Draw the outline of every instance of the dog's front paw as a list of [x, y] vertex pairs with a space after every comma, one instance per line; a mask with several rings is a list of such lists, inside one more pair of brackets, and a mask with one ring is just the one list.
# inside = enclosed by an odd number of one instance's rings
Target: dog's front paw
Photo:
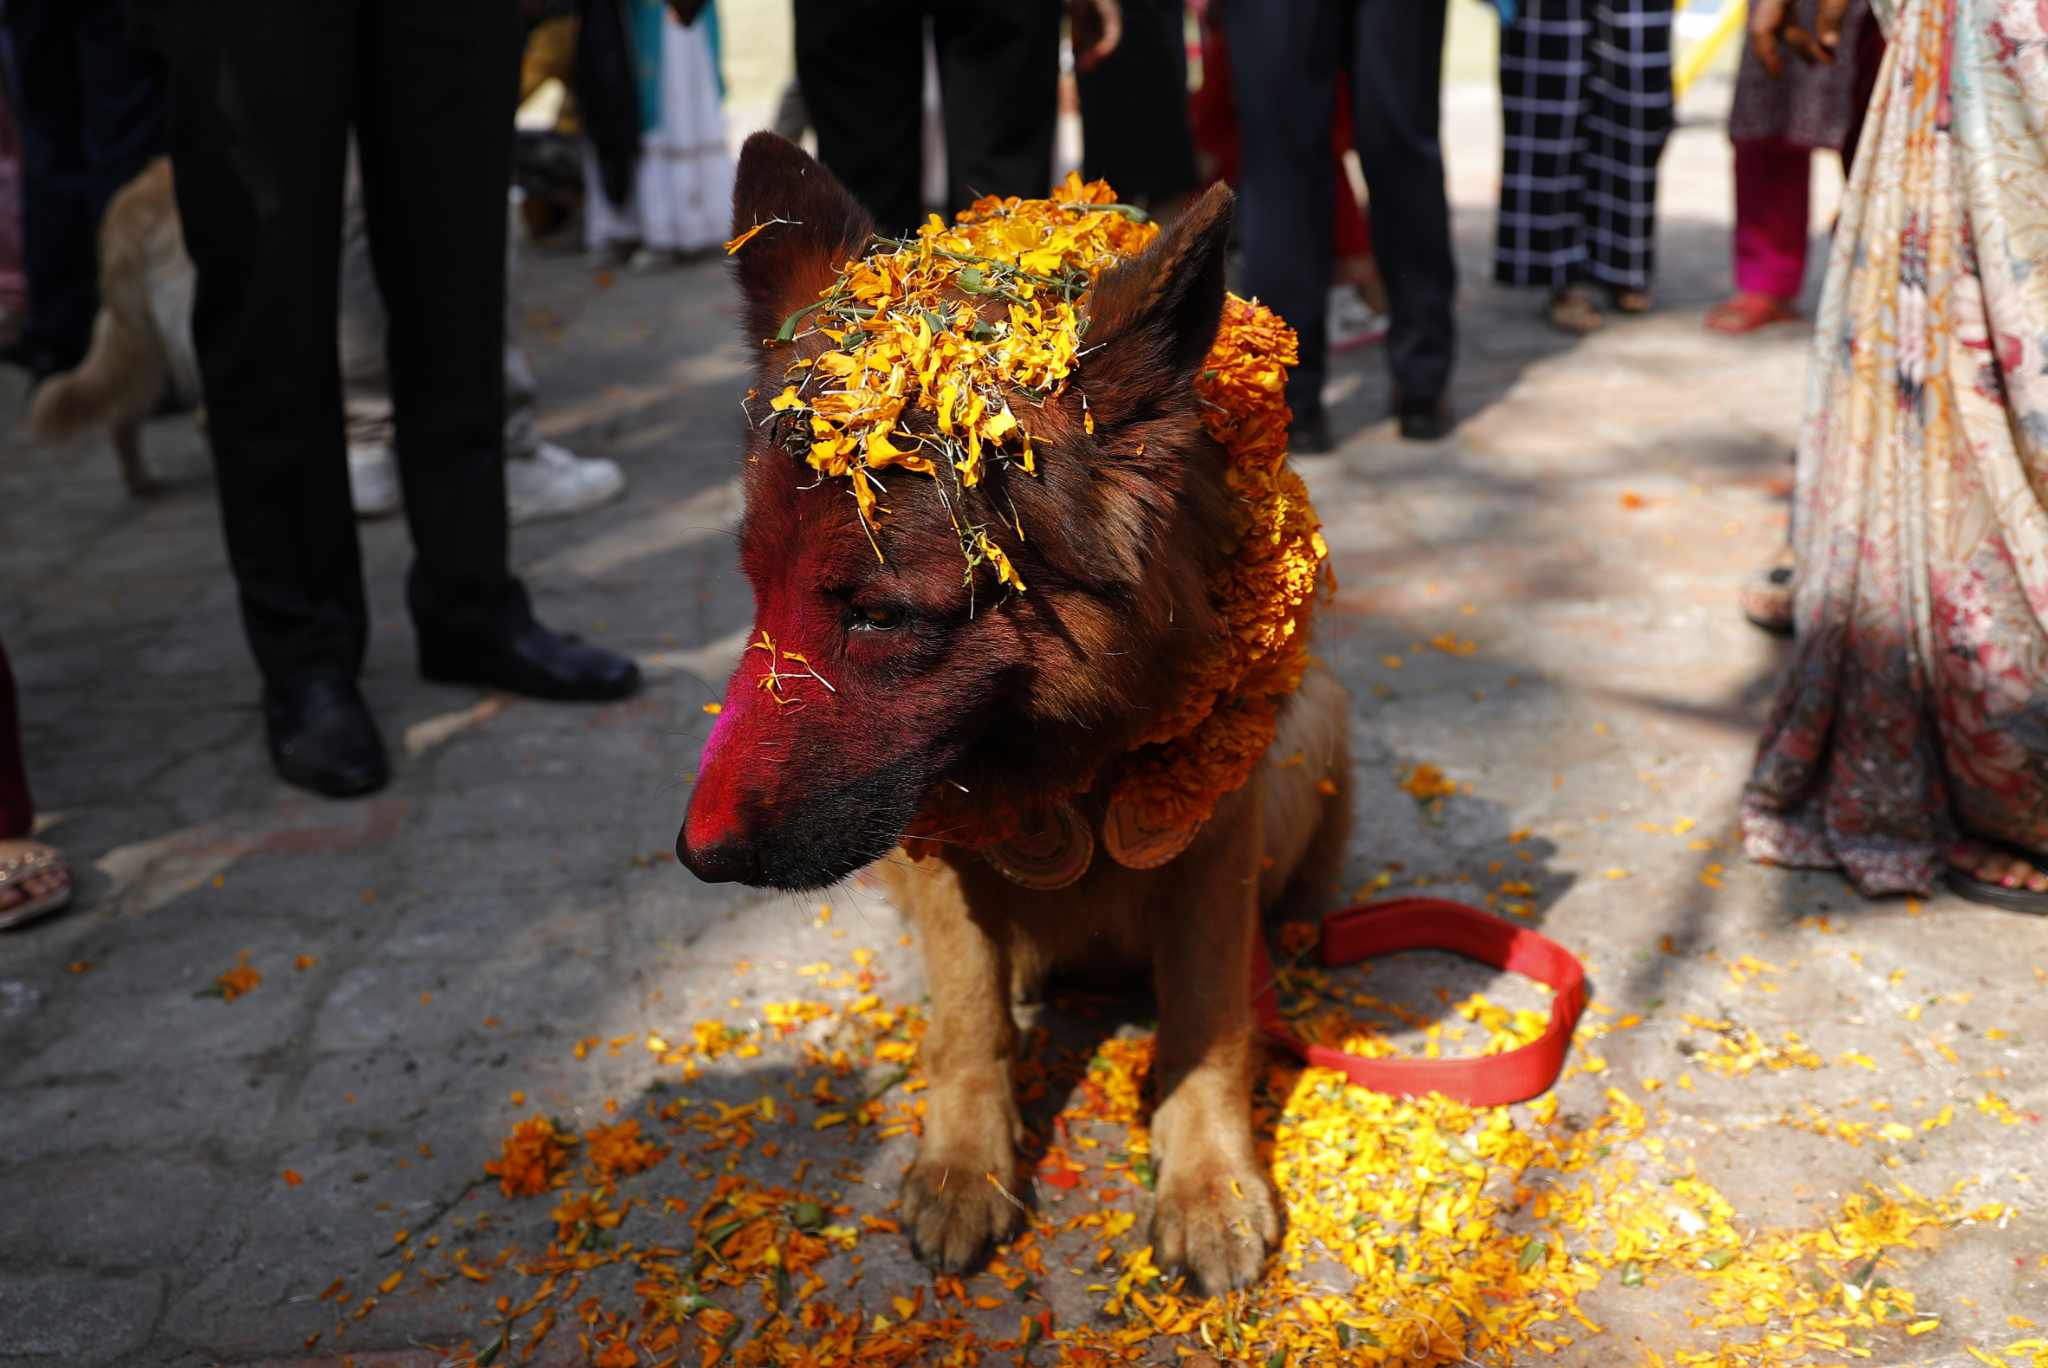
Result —
[[1015, 1160], [1007, 1157], [997, 1165], [964, 1156], [920, 1155], [904, 1178], [901, 1193], [901, 1210], [915, 1255], [928, 1266], [945, 1273], [961, 1273], [976, 1267], [989, 1249], [1019, 1232], [1025, 1222]]
[[1153, 1222], [1153, 1242], [1162, 1266], [1190, 1271], [1205, 1294], [1211, 1296], [1248, 1285], [1258, 1278], [1266, 1253], [1279, 1237], [1280, 1229], [1276, 1206], [1266, 1179], [1251, 1166], [1217, 1161], [1177, 1167], [1169, 1163], [1161, 1176]]

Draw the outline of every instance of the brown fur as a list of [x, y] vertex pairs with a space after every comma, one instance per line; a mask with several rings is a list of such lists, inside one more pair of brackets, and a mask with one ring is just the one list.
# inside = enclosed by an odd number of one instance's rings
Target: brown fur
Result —
[[[1158, 1171], [1152, 1238], [1161, 1265], [1189, 1268], [1209, 1292], [1252, 1282], [1279, 1230], [1271, 1189], [1253, 1151], [1249, 1069], [1258, 1045], [1250, 998], [1250, 948], [1262, 914], [1280, 907], [1311, 916], [1326, 906], [1349, 827], [1348, 700], [1332, 676], [1316, 668], [1284, 715], [1272, 755], [1306, 754], [1307, 764], [1262, 767], [1249, 784], [1224, 800], [1191, 849], [1162, 870], [1134, 872], [1100, 856], [1079, 884], [1054, 893], [1034, 892], [1009, 882], [972, 854], [952, 851], [917, 865], [901, 855], [881, 866], [884, 882], [917, 929], [930, 985], [932, 1018], [922, 1057], [930, 1079], [924, 1139], [903, 1187], [903, 1215], [915, 1249], [943, 1269], [967, 1267], [987, 1245], [1017, 1234], [1024, 1216], [998, 1189], [1019, 1192], [1024, 1179], [1015, 1153], [1022, 1126], [1009, 1083], [1018, 1039], [1009, 999], [1031, 994], [1049, 974], [1071, 970], [1094, 976], [1115, 968], [1150, 976], [1159, 1004], [1153, 1144]], [[1324, 776], [1336, 776], [1340, 793], [1329, 798], [1316, 787]], [[1099, 822], [1099, 804], [1084, 811]]]
[[[1220, 624], [1207, 592], [1230, 531], [1225, 455], [1203, 428], [1192, 384], [1219, 323], [1231, 196], [1219, 187], [1142, 255], [1104, 274], [1092, 290], [1087, 351], [1068, 394], [1043, 403], [1025, 395], [1040, 473], [992, 470], [965, 515], [986, 520], [1030, 588], [1017, 596], [962, 582], [960, 551], [937, 480], [898, 472], [889, 479], [879, 563], [841, 482], [817, 479], [803, 466], [804, 430], [758, 411], [750, 429], [740, 561], [756, 592], [756, 630], [801, 653], [836, 687], [807, 686], [778, 706], [759, 689], [760, 655], [739, 666], [702, 760], [677, 852], [699, 876], [797, 888], [822, 886], [888, 854], [919, 812], [938, 818], [941, 854], [914, 864], [897, 851], [882, 873], [922, 940], [934, 1009], [923, 1057], [930, 1078], [924, 1139], [903, 1188], [906, 1227], [919, 1254], [945, 1270], [963, 1269], [1020, 1226], [1019, 1112], [1008, 1081], [1018, 1039], [1009, 997], [1057, 970], [1147, 972], [1159, 994], [1154, 1241], [1162, 1262], [1188, 1267], [1212, 1291], [1250, 1282], [1278, 1232], [1277, 1213], [1251, 1139], [1249, 1066], [1255, 1047], [1249, 957], [1260, 914], [1283, 904], [1309, 915], [1321, 908], [1348, 832], [1348, 705], [1342, 688], [1318, 667], [1283, 711], [1273, 756], [1305, 755], [1302, 765], [1267, 763], [1223, 803], [1187, 850], [1159, 871], [1132, 872], [1101, 854], [1079, 883], [1055, 893], [1031, 892], [1004, 879], [971, 850], [942, 843], [946, 827], [983, 820], [993, 804], [1070, 791], [1106, 771], [1173, 700]], [[784, 141], [762, 133], [747, 142], [735, 192], [735, 234], [773, 220], [737, 256], [749, 338], [758, 342], [816, 294], [869, 236], [867, 219], [823, 168]], [[762, 351], [757, 392], [779, 391], [790, 350]], [[862, 629], [875, 604], [902, 618], [887, 632]], [[1104, 813], [1097, 795], [1077, 804], [1098, 830]], [[1086, 434], [1079, 406], [1084, 391], [1098, 428]]]
[[37, 389], [27, 422], [28, 436], [35, 442], [54, 445], [74, 442], [91, 431], [108, 431], [129, 491], [141, 496], [157, 489], [141, 458], [140, 427], [163, 395], [166, 382], [191, 371], [189, 317], [162, 318], [161, 299], [188, 291], [192, 267], [185, 250], [174, 198], [170, 161], [160, 157], [112, 198], [98, 234], [101, 302], [88, 354], [75, 370], [53, 377]]

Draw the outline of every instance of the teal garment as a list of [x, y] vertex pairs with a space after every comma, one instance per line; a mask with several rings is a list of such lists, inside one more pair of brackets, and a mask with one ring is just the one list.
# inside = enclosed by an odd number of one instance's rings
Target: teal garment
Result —
[[629, 0], [628, 9], [640, 110], [640, 126], [643, 133], [658, 129], [662, 119], [662, 60], [663, 26], [667, 21], [668, 11], [664, 0]]
[[[663, 115], [662, 74], [663, 26], [670, 20], [666, 0], [630, 0], [629, 14], [634, 48], [641, 130], [644, 134], [660, 127]], [[720, 99], [726, 94], [722, 69], [720, 32], [716, 4], [706, 4], [694, 25], [703, 33], [710, 52], [712, 70]]]
[[710, 3], [705, 6], [697, 23], [702, 27], [710, 54], [712, 70], [720, 99], [725, 99], [726, 87], [722, 69], [722, 51], [717, 3]]

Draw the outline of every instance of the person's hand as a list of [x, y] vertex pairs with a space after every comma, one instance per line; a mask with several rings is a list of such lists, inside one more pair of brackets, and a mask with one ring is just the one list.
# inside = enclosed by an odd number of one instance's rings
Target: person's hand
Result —
[[1077, 69], [1084, 72], [1092, 70], [1111, 54], [1120, 43], [1122, 32], [1120, 0], [1070, 0], [1069, 9], [1072, 42]]
[[1849, 0], [1819, 0], [1815, 24], [1811, 30], [1799, 23], [1793, 9], [1793, 0], [1752, 0], [1749, 23], [1751, 44], [1764, 69], [1775, 79], [1783, 75], [1783, 64], [1779, 43], [1791, 48], [1810, 64], [1831, 65], [1839, 48], [1841, 32]]

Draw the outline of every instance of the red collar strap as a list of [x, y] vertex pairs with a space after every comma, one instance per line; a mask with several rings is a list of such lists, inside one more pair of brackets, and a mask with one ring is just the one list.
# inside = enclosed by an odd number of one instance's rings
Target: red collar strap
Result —
[[1279, 1014], [1274, 975], [1262, 933], [1254, 937], [1253, 969], [1256, 1011], [1265, 1037], [1311, 1066], [1340, 1070], [1361, 1087], [1406, 1097], [1434, 1092], [1473, 1106], [1495, 1106], [1528, 1100], [1546, 1091], [1556, 1082], [1587, 997], [1584, 967], [1571, 952], [1543, 935], [1456, 901], [1415, 897], [1351, 907], [1327, 917], [1322, 930], [1321, 957], [1324, 966], [1341, 966], [1374, 956], [1421, 949], [1444, 950], [1546, 983], [1555, 990], [1549, 1025], [1535, 1041], [1501, 1055], [1455, 1059], [1365, 1058], [1302, 1040], [1285, 1026]]

